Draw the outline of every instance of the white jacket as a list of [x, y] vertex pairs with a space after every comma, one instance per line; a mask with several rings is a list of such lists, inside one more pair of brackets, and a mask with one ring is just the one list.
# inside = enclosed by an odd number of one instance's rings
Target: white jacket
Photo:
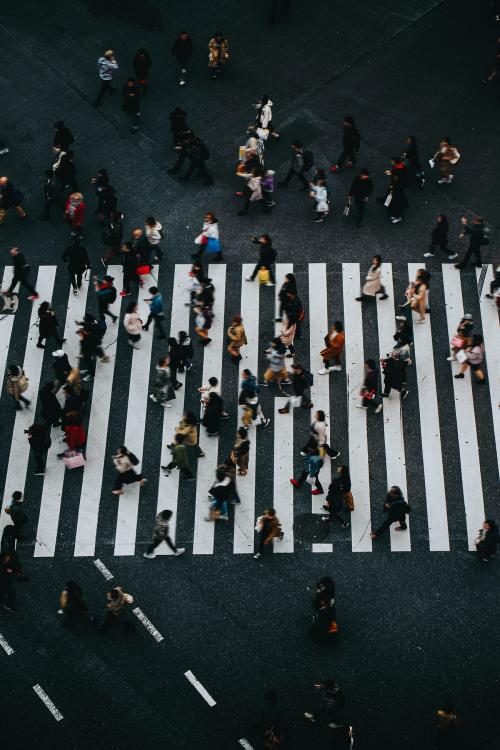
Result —
[[153, 228], [148, 225], [147, 224], [145, 228], [146, 236], [150, 245], [155, 246], [160, 243], [162, 238], [161, 235], [162, 226], [160, 222], [156, 222]]
[[129, 334], [136, 335], [142, 333], [142, 321], [137, 313], [129, 313], [125, 314], [123, 323], [126, 330]]
[[314, 435], [318, 442], [319, 446], [324, 446], [327, 442], [327, 426], [326, 422], [316, 421], [311, 424], [311, 431], [313, 435]]
[[211, 238], [219, 239], [219, 228], [218, 223], [203, 222], [202, 232], [206, 237]]
[[265, 129], [269, 126], [268, 125], [272, 120], [272, 109], [273, 103], [270, 99], [267, 104], [263, 106], [260, 115], [259, 121], [262, 128]]
[[311, 191], [316, 202], [316, 211], [321, 212], [329, 212], [329, 206], [327, 200], [327, 196], [328, 196], [326, 187], [317, 185], [311, 186]]

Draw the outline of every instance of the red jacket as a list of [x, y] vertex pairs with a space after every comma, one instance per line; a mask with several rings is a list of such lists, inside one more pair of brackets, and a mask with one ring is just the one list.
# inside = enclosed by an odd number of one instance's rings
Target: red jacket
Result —
[[86, 441], [86, 436], [85, 431], [81, 425], [66, 425], [65, 428], [66, 440], [69, 450], [75, 450], [85, 445]]
[[66, 214], [70, 223], [71, 227], [77, 228], [82, 226], [84, 221], [85, 207], [86, 205], [82, 200], [75, 209], [74, 215], [71, 219], [69, 212], [71, 202], [71, 198], [68, 198], [66, 205]]

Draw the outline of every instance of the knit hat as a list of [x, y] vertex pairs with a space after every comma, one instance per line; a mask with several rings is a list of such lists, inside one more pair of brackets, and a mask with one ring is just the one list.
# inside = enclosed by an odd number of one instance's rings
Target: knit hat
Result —
[[59, 358], [63, 356], [64, 356], [64, 352], [61, 348], [60, 350], [56, 350], [52, 352], [52, 356]]

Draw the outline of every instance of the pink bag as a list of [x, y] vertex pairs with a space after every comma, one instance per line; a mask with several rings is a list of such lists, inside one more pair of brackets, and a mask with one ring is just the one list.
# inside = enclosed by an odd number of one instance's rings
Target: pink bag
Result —
[[77, 451], [67, 451], [63, 459], [66, 468], [71, 469], [78, 468], [84, 466], [86, 462], [86, 459], [82, 453]]
[[456, 348], [460, 348], [462, 347], [464, 343], [464, 339], [460, 336], [454, 335], [451, 339], [451, 345]]

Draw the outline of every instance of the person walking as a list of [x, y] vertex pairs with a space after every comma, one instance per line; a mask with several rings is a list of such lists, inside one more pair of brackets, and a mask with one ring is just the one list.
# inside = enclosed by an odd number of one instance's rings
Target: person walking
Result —
[[323, 494], [324, 490], [319, 479], [319, 474], [324, 462], [321, 456], [318, 444], [314, 438], [311, 438], [309, 442], [300, 453], [304, 456], [303, 463], [303, 467], [298, 479], [291, 478], [289, 482], [299, 490], [305, 481], [311, 486], [311, 495], [318, 495]]
[[264, 510], [263, 514], [257, 519], [256, 530], [258, 532], [259, 542], [257, 551], [254, 555], [254, 559], [259, 559], [267, 546], [271, 543], [274, 538], [283, 539], [284, 536], [279, 519], [274, 508], [269, 508]]
[[314, 406], [310, 398], [310, 388], [312, 384], [311, 380], [312, 376], [299, 362], [294, 362], [292, 366], [292, 384], [293, 396], [288, 399], [284, 407], [277, 410], [282, 414], [288, 414], [290, 410], [290, 406], [300, 406], [305, 409], [310, 409]]
[[454, 178], [454, 167], [460, 159], [461, 155], [451, 141], [450, 137], [445, 137], [440, 142], [438, 151], [434, 155], [430, 161], [431, 168], [437, 164], [440, 177], [437, 184], [450, 184]]
[[43, 173], [45, 177], [44, 182], [44, 203], [43, 210], [39, 218], [40, 221], [46, 221], [50, 220], [51, 209], [53, 205], [57, 203], [58, 192], [54, 176], [52, 170], [47, 170]]
[[164, 237], [162, 224], [153, 217], [151, 216], [146, 219], [145, 226], [145, 234], [148, 242], [153, 249], [153, 261], [159, 261], [163, 260], [163, 252], [161, 248], [161, 243]]
[[185, 553], [185, 548], [177, 548], [175, 544], [172, 541], [169, 534], [169, 524], [173, 515], [172, 511], [167, 509], [161, 511], [157, 514], [153, 531], [153, 535], [152, 542], [148, 545], [147, 549], [142, 556], [148, 559], [152, 559], [156, 557], [155, 549], [164, 542], [171, 551], [173, 552], [174, 556], [179, 556]]
[[[426, 269], [418, 269], [416, 275], [415, 281], [410, 283], [407, 288], [405, 293], [407, 301], [397, 307], [405, 310], [409, 309], [418, 313], [419, 317], [416, 322], [422, 325], [426, 320], [426, 314], [428, 307], [428, 299], [431, 275]], [[397, 315], [396, 320], [406, 320], [405, 315]]]
[[302, 185], [301, 191], [310, 191], [310, 186], [305, 175], [310, 170], [313, 165], [312, 160], [312, 154], [309, 152], [304, 152], [301, 140], [297, 140], [293, 142], [291, 147], [293, 151], [291, 165], [285, 179], [278, 184], [282, 187], [286, 187], [294, 176], [298, 178]]
[[141, 473], [137, 473], [133, 468], [139, 464], [139, 459], [130, 451], [124, 446], [120, 446], [112, 457], [113, 463], [117, 471], [112, 494], [117, 495], [124, 494], [123, 485], [138, 482], [141, 487], [145, 484], [147, 480], [143, 478]]
[[500, 536], [497, 524], [492, 519], [486, 519], [483, 523], [481, 528], [475, 541], [476, 551], [479, 559], [483, 562], [488, 562], [495, 553], [498, 543], [500, 543]]
[[2, 607], [9, 612], [15, 612], [16, 610], [15, 604], [16, 598], [16, 593], [13, 587], [14, 572], [13, 568], [8, 564], [8, 555], [6, 560], [2, 559], [0, 566], [0, 602]]
[[52, 366], [55, 375], [55, 379], [53, 382], [54, 393], [56, 393], [59, 389], [66, 381], [72, 369], [66, 353], [62, 349], [52, 352], [53, 361]]
[[201, 233], [196, 237], [194, 242], [198, 246], [198, 250], [190, 256], [196, 260], [200, 260], [204, 252], [208, 254], [212, 257], [222, 258], [219, 237], [219, 223], [214, 213], [209, 211], [204, 216]]
[[167, 342], [169, 349], [168, 355], [170, 360], [170, 364], [172, 384], [173, 388], [177, 390], [181, 388], [183, 384], [178, 380], [177, 375], [178, 372], [184, 371], [183, 359], [184, 355], [183, 348], [175, 337], [168, 337]]
[[410, 135], [405, 138], [405, 145], [403, 154], [404, 164], [406, 168], [411, 170], [417, 185], [421, 190], [424, 186], [425, 182], [424, 172], [421, 164], [417, 141], [416, 136]]
[[270, 342], [269, 348], [265, 351], [268, 366], [264, 373], [262, 386], [267, 387], [271, 382], [278, 381], [278, 387], [282, 392], [282, 385], [286, 385], [291, 383], [285, 365], [285, 356], [286, 350], [278, 336]]
[[348, 467], [344, 465], [337, 466], [335, 474], [329, 487], [326, 499], [326, 503], [322, 508], [330, 514], [322, 517], [322, 522], [330, 522], [334, 519], [338, 521], [343, 528], [348, 528], [351, 524], [341, 516], [341, 512], [346, 510], [350, 512], [354, 512], [354, 501], [351, 489], [351, 481]]
[[256, 378], [247, 367], [242, 372], [242, 378], [240, 384], [240, 393], [238, 401], [239, 405], [244, 406], [243, 412], [249, 409], [248, 419], [245, 424], [242, 414], [242, 422], [244, 427], [248, 427], [254, 424], [260, 424], [266, 427], [270, 424], [270, 418], [266, 418], [260, 405], [259, 398], [260, 387]]
[[110, 248], [106, 254], [99, 259], [106, 270], [110, 260], [115, 256], [119, 255], [121, 250], [123, 237], [123, 216], [122, 212], [118, 210], [114, 210], [110, 214], [106, 229], [102, 235], [102, 240], [105, 245]]
[[247, 344], [247, 340], [243, 324], [241, 315], [238, 314], [233, 316], [231, 323], [227, 330], [227, 334], [229, 341], [227, 348], [228, 353], [230, 354], [232, 363], [237, 365], [242, 359], [240, 352], [241, 348]]
[[123, 272], [123, 289], [120, 293], [120, 297], [131, 296], [131, 283], [139, 283], [139, 278], [137, 274], [137, 270], [139, 266], [139, 261], [137, 252], [133, 250], [130, 243], [123, 243], [121, 247], [121, 257]]
[[431, 241], [429, 249], [424, 255], [425, 258], [434, 257], [435, 253], [435, 247], [438, 246], [443, 252], [448, 254], [448, 259], [452, 260], [456, 258], [458, 254], [456, 253], [451, 253], [448, 247], [448, 239], [449, 225], [447, 216], [443, 214], [439, 214], [436, 220], [436, 224], [431, 233]]
[[154, 286], [149, 288], [149, 292], [152, 296], [149, 298], [144, 300], [149, 306], [149, 314], [145, 325], [142, 326], [142, 330], [148, 331], [151, 324], [154, 320], [156, 330], [158, 331], [158, 339], [165, 339], [166, 335], [162, 323], [164, 319], [163, 306], [163, 298], [157, 287]]
[[276, 251], [273, 247], [271, 238], [269, 235], [265, 234], [258, 237], [254, 236], [250, 238], [253, 243], [259, 246], [259, 259], [251, 275], [244, 280], [249, 281], [254, 281], [260, 269], [267, 269], [269, 272], [269, 281], [266, 282], [266, 286], [275, 286], [275, 276], [273, 266], [275, 263], [277, 255]]
[[142, 98], [146, 99], [149, 83], [149, 72], [152, 66], [151, 56], [147, 50], [143, 48], [139, 48], [133, 59], [132, 65], [137, 83], [142, 91]]
[[[342, 321], [335, 321], [330, 329], [324, 339], [325, 345], [325, 349], [321, 350], [320, 354], [323, 360], [323, 366], [317, 373], [323, 375], [336, 371], [341, 371], [342, 367], [340, 363], [340, 358], [345, 346], [345, 340], [344, 327]], [[331, 363], [333, 360], [333, 366]]]
[[122, 107], [123, 111], [131, 118], [132, 123], [131, 132], [135, 133], [139, 130], [141, 114], [141, 90], [137, 84], [134, 77], [129, 77], [126, 84], [122, 87], [122, 99], [123, 97]]
[[237, 172], [238, 176], [243, 178], [247, 181], [241, 194], [244, 199], [244, 206], [238, 213], [239, 216], [248, 215], [248, 209], [251, 203], [262, 203], [262, 196], [261, 183], [262, 177], [262, 170], [260, 166], [253, 166], [249, 172], [241, 171]]
[[295, 357], [296, 355], [295, 349], [293, 344], [296, 331], [296, 323], [292, 322], [285, 316], [282, 321], [280, 328], [280, 340], [285, 350], [285, 357]]
[[14, 410], [22, 410], [22, 403], [27, 408], [29, 407], [31, 402], [22, 395], [28, 388], [28, 379], [25, 374], [23, 369], [19, 366], [15, 364], [9, 365], [7, 370], [6, 387], [7, 393], [14, 399]]
[[201, 424], [206, 428], [207, 436], [212, 437], [216, 437], [219, 435], [220, 423], [223, 413], [223, 407], [224, 403], [222, 398], [216, 391], [211, 391], [208, 396]]
[[346, 164], [347, 167], [355, 167], [357, 160], [356, 153], [360, 148], [361, 137], [356, 125], [353, 117], [349, 115], [344, 117], [343, 125], [342, 150], [335, 164], [329, 168], [331, 172], [336, 173], [340, 171], [344, 164], [347, 158], [348, 160]]
[[374, 411], [376, 414], [383, 410], [383, 405], [382, 401], [377, 404], [378, 399], [377, 394], [379, 376], [379, 372], [373, 359], [366, 359], [364, 366], [364, 381], [360, 393], [361, 399], [361, 403], [355, 405], [358, 408], [368, 409], [371, 403], [374, 407]]
[[217, 31], [210, 40], [208, 45], [209, 53], [209, 59], [208, 66], [210, 70], [212, 79], [217, 79], [222, 72], [223, 69], [229, 58], [229, 53], [228, 42], [221, 32]]
[[75, 142], [75, 137], [69, 128], [65, 126], [64, 120], [58, 120], [53, 126], [55, 131], [53, 141], [53, 147], [60, 147], [63, 151], [67, 153]]
[[60, 595], [58, 615], [60, 616], [61, 625], [70, 627], [78, 623], [85, 623], [88, 619], [88, 608], [83, 597], [83, 592], [80, 586], [74, 580], [70, 580], [65, 583], [64, 588]]
[[213, 320], [213, 314], [212, 307], [199, 305], [194, 308], [194, 312], [196, 313], [195, 322], [195, 332], [199, 337], [199, 344], [206, 347], [212, 340], [209, 335]]
[[318, 178], [310, 187], [310, 196], [314, 199], [316, 218], [314, 219], [315, 223], [321, 223], [327, 218], [329, 211], [328, 193], [326, 185], [326, 180]]
[[382, 524], [374, 531], [369, 534], [372, 539], [379, 538], [392, 524], [397, 522], [399, 525], [394, 529], [397, 531], [403, 531], [407, 529], [406, 516], [410, 511], [410, 507], [405, 500], [401, 489], [397, 486], [392, 486], [389, 490], [386, 497], [383, 508], [383, 514], [386, 516]]
[[467, 347], [471, 346], [472, 342], [472, 335], [474, 327], [474, 322], [471, 314], [466, 313], [460, 321], [450, 343], [450, 356], [446, 359], [449, 361], [455, 361], [457, 357], [457, 353]]
[[193, 46], [192, 40], [188, 33], [182, 30], [173, 42], [171, 55], [176, 58], [178, 69], [178, 82], [180, 86], [186, 85], [187, 71], [187, 67], [192, 54]]
[[101, 83], [101, 86], [98, 95], [94, 104], [95, 107], [99, 107], [105, 92], [113, 93], [117, 90], [112, 84], [113, 72], [119, 68], [113, 50], [108, 50], [97, 60], [98, 68], [98, 72]]
[[281, 136], [275, 131], [272, 119], [272, 111], [273, 103], [269, 98], [268, 94], [264, 94], [259, 102], [255, 106], [257, 111], [255, 123], [256, 128], [263, 130], [267, 130], [269, 134], [275, 138], [279, 138]]
[[18, 283], [26, 288], [30, 293], [28, 297], [29, 302], [37, 300], [39, 296], [35, 288], [29, 283], [28, 278], [30, 267], [26, 260], [24, 254], [20, 251], [18, 247], [12, 247], [9, 252], [12, 259], [13, 267], [13, 277], [8, 289], [2, 292], [8, 296], [12, 296], [14, 290]]
[[11, 499], [10, 505], [4, 508], [4, 512], [9, 516], [14, 528], [16, 539], [20, 540], [24, 538], [23, 528], [25, 527], [29, 520], [24, 508], [24, 502], [23, 493], [17, 490], [13, 492]]
[[62, 261], [67, 263], [67, 267], [73, 294], [77, 294], [82, 285], [82, 281], [84, 273], [91, 268], [91, 265], [87, 250], [84, 246], [81, 245], [79, 236], [72, 236], [72, 244], [67, 247], [61, 257]]
[[314, 438], [319, 448], [321, 456], [328, 455], [333, 460], [337, 459], [340, 455], [340, 451], [331, 447], [328, 443], [328, 435], [326, 419], [324, 411], [320, 410], [315, 413], [313, 421], [311, 425], [311, 436]]
[[402, 358], [400, 349], [394, 349], [387, 358], [380, 359], [384, 373], [384, 389], [382, 394], [382, 398], [389, 398], [392, 388], [400, 392], [401, 400], [405, 399], [409, 392], [406, 386], [406, 365], [404, 359]]
[[233, 445], [232, 454], [232, 459], [238, 467], [238, 476], [246, 476], [248, 472], [250, 441], [248, 438], [248, 430], [243, 427], [239, 427], [237, 433], [235, 441]]
[[500, 265], [497, 265], [494, 269], [493, 279], [490, 281], [489, 293], [484, 294], [486, 298], [493, 299], [496, 295], [499, 299], [498, 291], [496, 291], [500, 289]]
[[44, 476], [46, 463], [46, 455], [52, 443], [49, 432], [42, 424], [34, 423], [26, 431], [29, 444], [35, 461], [34, 476]]
[[106, 617], [104, 622], [99, 626], [98, 633], [102, 635], [106, 633], [118, 625], [121, 625], [126, 632], [133, 632], [135, 629], [134, 625], [127, 619], [126, 610], [127, 605], [133, 604], [134, 600], [132, 596], [124, 591], [123, 587], [117, 586], [106, 593]]
[[127, 343], [134, 349], [140, 349], [139, 342], [141, 338], [141, 333], [143, 329], [143, 322], [139, 316], [138, 305], [135, 301], [128, 303], [123, 322], [124, 327], [128, 335]]
[[474, 373], [476, 382], [482, 385], [486, 383], [485, 375], [482, 369], [482, 365], [484, 358], [484, 348], [483, 337], [479, 334], [473, 334], [471, 344], [460, 350], [461, 354], [457, 358], [460, 363], [460, 371], [453, 377], [456, 379], [463, 379], [468, 368]]
[[361, 227], [366, 205], [374, 189], [373, 181], [370, 176], [370, 171], [366, 168], [362, 168], [359, 175], [354, 178], [351, 184], [348, 195], [348, 207], [354, 201], [357, 211], [356, 222], [357, 228]]
[[404, 192], [404, 187], [400, 176], [394, 173], [391, 177], [386, 197], [384, 201], [384, 206], [386, 207], [386, 211], [393, 224], [400, 223], [403, 219], [404, 209], [409, 205]]
[[43, 386], [39, 392], [40, 407], [40, 414], [44, 422], [44, 426], [50, 431], [51, 427], [62, 426], [61, 418], [62, 416], [62, 409], [53, 391], [53, 382], [48, 382]]
[[367, 273], [362, 291], [360, 296], [356, 298], [356, 301], [365, 302], [369, 297], [374, 298], [379, 294], [381, 300], [386, 300], [388, 296], [384, 287], [381, 282], [382, 270], [382, 258], [379, 254], [372, 257], [372, 263]]
[[171, 461], [165, 466], [162, 465], [161, 468], [165, 476], [169, 477], [174, 467], [179, 470], [181, 479], [190, 480], [194, 480], [195, 478], [190, 461], [190, 457], [186, 441], [187, 435], [180, 433], [175, 435], [175, 440], [170, 446], [172, 457]]
[[467, 235], [469, 236], [469, 246], [462, 261], [455, 265], [455, 268], [460, 269], [465, 268], [468, 264], [473, 254], [474, 256], [474, 264], [476, 268], [482, 268], [481, 247], [489, 244], [488, 233], [484, 225], [484, 220], [480, 217], [475, 217], [470, 226], [466, 217], [462, 217], [461, 221], [463, 228], [459, 238], [462, 239]]
[[285, 275], [282, 285], [278, 292], [278, 300], [279, 304], [278, 315], [274, 320], [276, 322], [281, 322], [284, 313], [288, 314], [287, 307], [288, 299], [288, 294], [291, 293], [297, 296], [297, 284], [295, 274], [290, 273]]
[[169, 447], [172, 448], [178, 443], [178, 436], [182, 434], [184, 446], [186, 446], [188, 458], [192, 456], [196, 458], [205, 457], [205, 453], [200, 448], [198, 442], [198, 432], [197, 428], [198, 420], [193, 412], [189, 410], [185, 411], [181, 420], [175, 429], [175, 434], [173, 442]]
[[168, 355], [160, 358], [156, 366], [156, 376], [153, 391], [149, 396], [152, 401], [168, 408], [172, 408], [171, 400], [175, 399], [175, 394], [172, 383], [172, 375], [170, 365], [170, 360]]
[[46, 343], [50, 338], [54, 338], [60, 349], [65, 340], [61, 338], [58, 332], [58, 328], [59, 324], [55, 312], [51, 307], [49, 302], [45, 301], [41, 303], [37, 312], [38, 316], [39, 335], [36, 347], [44, 349], [47, 345], [42, 343], [45, 339]]
[[114, 303], [117, 298], [117, 291], [113, 283], [115, 278], [106, 274], [101, 281], [96, 274], [93, 279], [94, 288], [96, 292], [98, 306], [99, 316], [101, 320], [105, 319], [105, 316], [109, 316], [114, 324], [119, 317], [115, 315], [109, 310], [109, 305]]
[[0, 224], [4, 223], [8, 210], [13, 207], [17, 214], [19, 219], [26, 220], [28, 215], [21, 205], [24, 198], [23, 193], [14, 186], [7, 176], [2, 176], [0, 179]]
[[71, 231], [72, 236], [77, 236], [81, 239], [83, 235], [83, 227], [86, 205], [83, 199], [83, 195], [78, 192], [74, 192], [68, 197], [65, 208], [65, 215]]

